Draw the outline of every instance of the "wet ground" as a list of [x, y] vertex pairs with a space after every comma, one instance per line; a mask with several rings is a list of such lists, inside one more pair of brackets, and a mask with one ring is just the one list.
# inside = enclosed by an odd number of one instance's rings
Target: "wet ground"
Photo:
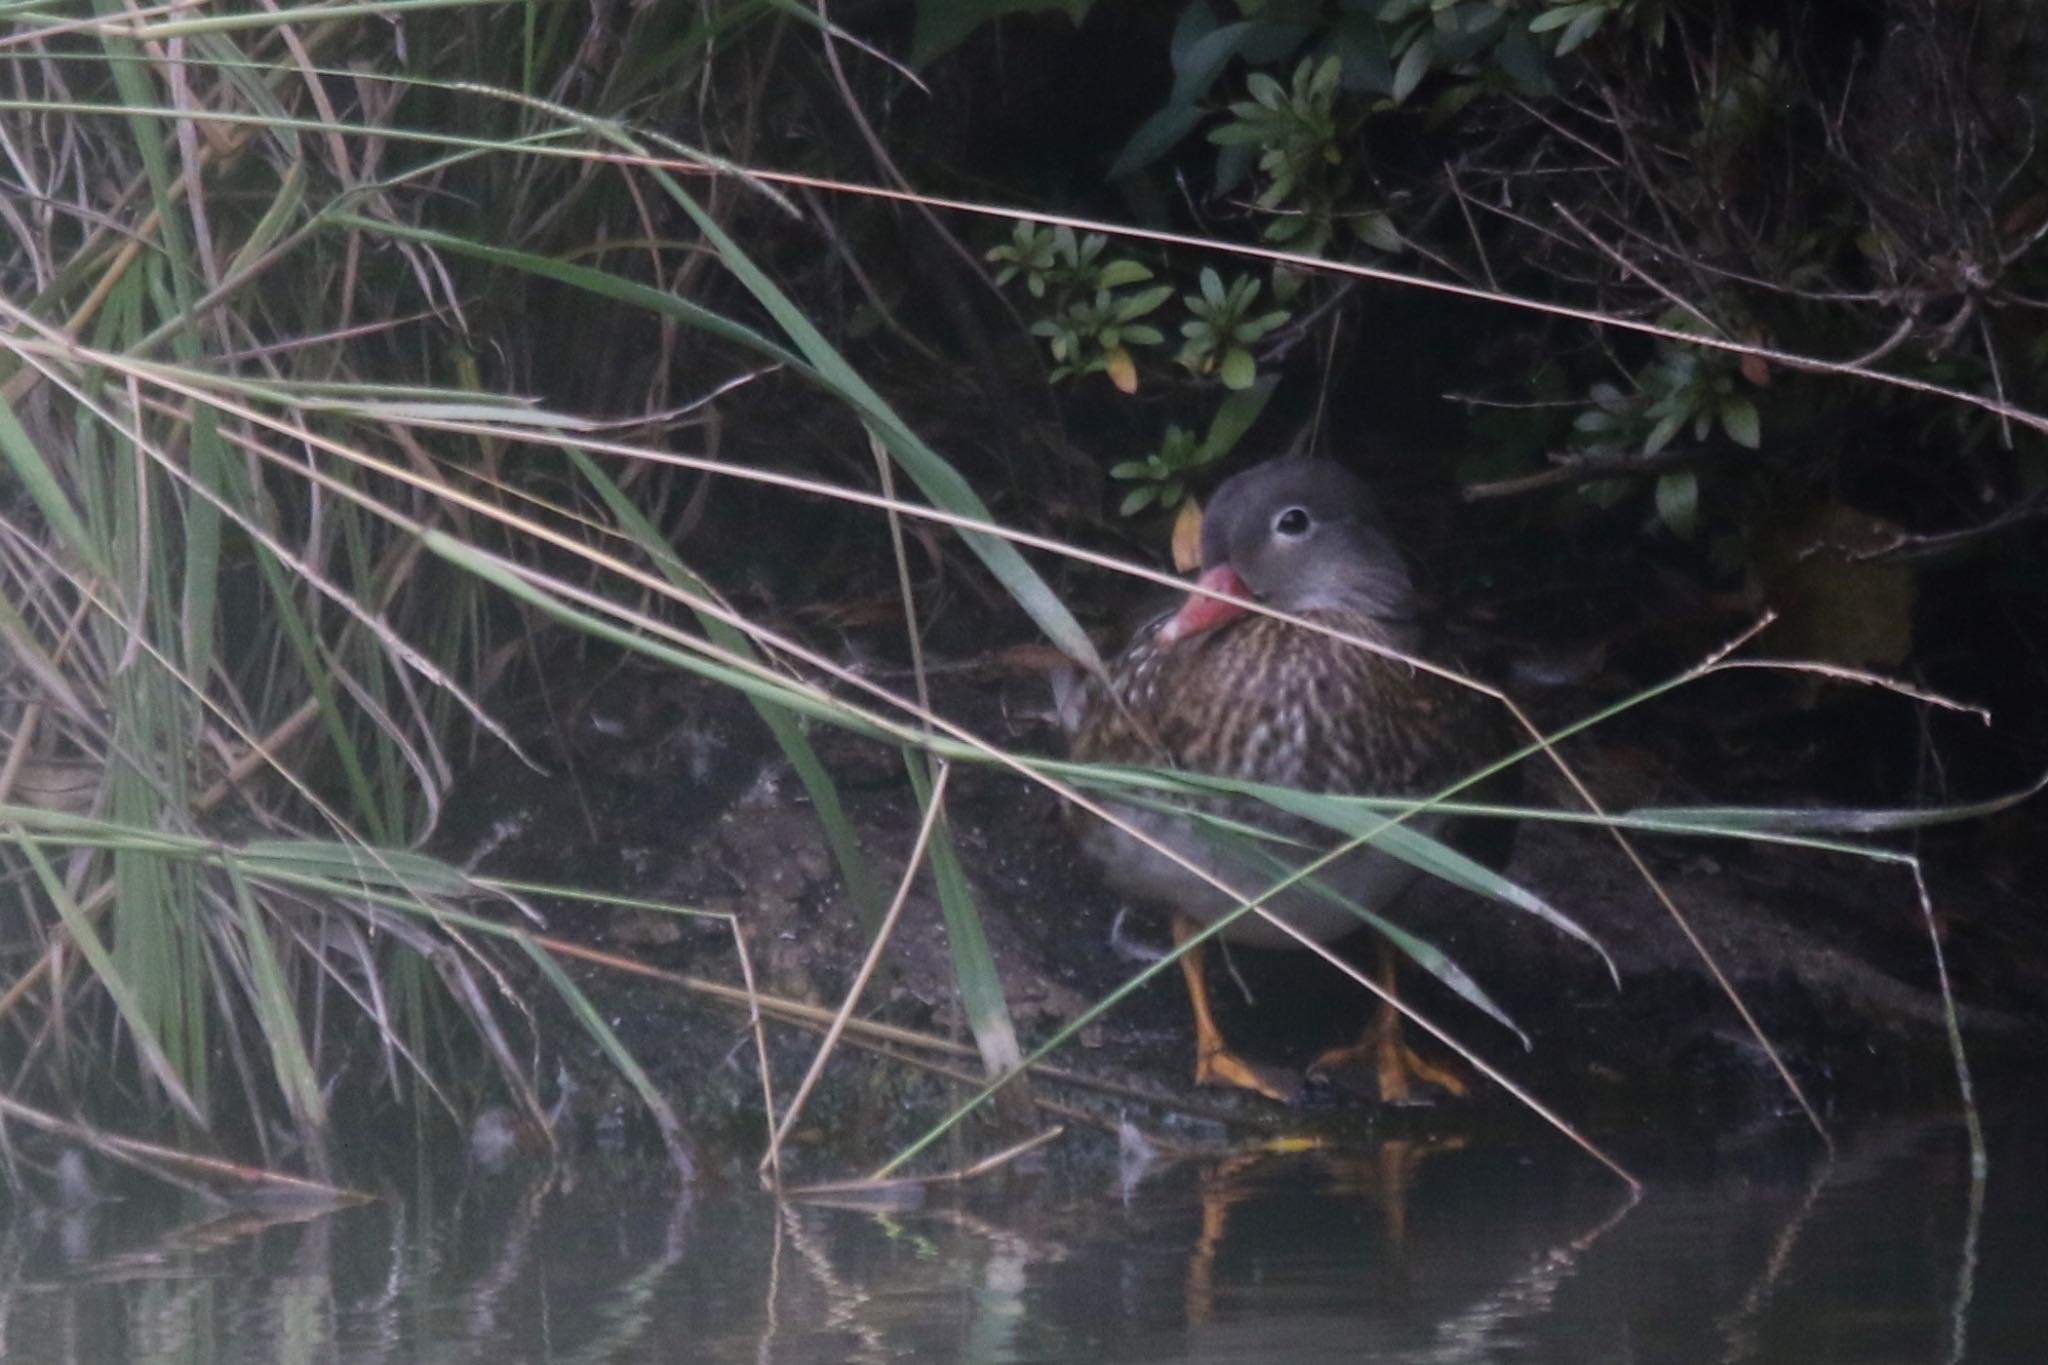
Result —
[[[690, 679], [622, 664], [580, 676], [523, 728], [544, 773], [498, 754], [464, 783], [441, 826], [438, 851], [478, 873], [587, 887], [716, 912], [741, 926], [761, 992], [827, 1012], [837, 1006], [870, 942], [800, 785], [743, 701]], [[1671, 1130], [1725, 1131], [1795, 1110], [1789, 1093], [1693, 947], [1604, 832], [1527, 823], [1508, 872], [1583, 924], [1615, 961], [1618, 989], [1595, 954], [1532, 919], [1437, 883], [1419, 888], [1399, 917], [1454, 958], [1529, 1036], [1531, 1047], [1415, 971], [1402, 987], [1430, 1018], [1574, 1121], [1600, 1131], [1653, 1119]], [[1648, 861], [1820, 1110], [1830, 1117], [1954, 1104], [1956, 1088], [1925, 919], [1908, 872], [1846, 856], [1751, 844], [1640, 840]], [[1006, 773], [961, 769], [954, 776], [948, 812], [1019, 1035], [1029, 1048], [1140, 971], [1165, 928], [1142, 914], [1127, 919], [1077, 856], [1052, 796]], [[1186, 1002], [1171, 970], [1086, 1028], [1053, 1062], [1070, 1076], [1033, 1085], [1041, 1119], [1106, 1144], [1123, 1123], [1166, 1145], [1226, 1145], [1248, 1134], [1308, 1133], [1337, 1139], [1471, 1127], [1511, 1131], [1532, 1122], [1519, 1104], [1483, 1083], [1472, 1098], [1396, 1112], [1326, 1087], [1308, 1109], [1193, 1088]], [[792, 1180], [835, 1178], [870, 1169], [960, 1102], [978, 1065], [959, 1019], [944, 928], [926, 876], [920, 878], [858, 1015], [952, 1045], [953, 1054], [856, 1035], [835, 1056], [787, 1149]], [[576, 976], [674, 1103], [706, 1169], [747, 1184], [764, 1145], [761, 1087], [748, 1020], [726, 1000], [581, 965]], [[2034, 942], [2007, 937], [2027, 902], [1948, 844], [1929, 870], [1975, 1065], [1994, 1074], [2041, 1064], [2048, 996]], [[1307, 954], [1238, 951], [1214, 976], [1226, 1029], [1250, 1054], [1297, 1067], [1364, 1024], [1372, 999]], [[689, 978], [740, 985], [731, 923], [529, 897], [549, 932]], [[1026, 751], [1059, 752], [1038, 657], [1014, 650], [940, 664], [934, 704], [998, 742]], [[877, 880], [893, 887], [918, 827], [918, 805], [895, 752], [819, 727], [812, 736], [836, 779]], [[605, 1060], [566, 1018], [546, 1032], [538, 1074], [567, 1076], [565, 1139], [633, 1122], [636, 1106]], [[1699, 801], [1639, 746], [1594, 737], [1569, 751], [1582, 771], [1619, 806]], [[766, 1028], [775, 1092], [789, 1096], [818, 1045], [818, 1025], [771, 1022]], [[963, 1164], [1034, 1128], [977, 1121], [942, 1156]], [[1531, 799], [1569, 805], [1562, 783], [1537, 773]]]

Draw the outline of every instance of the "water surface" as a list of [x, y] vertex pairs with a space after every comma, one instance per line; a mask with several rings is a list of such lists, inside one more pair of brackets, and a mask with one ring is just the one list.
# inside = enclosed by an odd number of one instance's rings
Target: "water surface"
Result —
[[0, 1234], [0, 1356], [8, 1362], [703, 1362], [978, 1361], [1794, 1362], [1798, 1365], [2048, 1362], [2048, 1119], [2017, 1117], [1993, 1128], [1993, 1165], [1976, 1210], [1963, 1135], [1951, 1121], [1881, 1124], [1846, 1135], [1833, 1161], [1789, 1125], [1711, 1142], [1644, 1138], [1618, 1146], [1649, 1183], [1634, 1202], [1610, 1174], [1554, 1139], [1490, 1145], [1414, 1142], [1343, 1151], [1215, 1158], [1154, 1167], [1137, 1180], [1083, 1154], [891, 1212], [796, 1203], [725, 1189], [678, 1197], [651, 1171], [586, 1155], [571, 1172], [443, 1172], [373, 1204], [326, 1215], [219, 1214], [163, 1199], [127, 1199], [68, 1216], [15, 1217]]

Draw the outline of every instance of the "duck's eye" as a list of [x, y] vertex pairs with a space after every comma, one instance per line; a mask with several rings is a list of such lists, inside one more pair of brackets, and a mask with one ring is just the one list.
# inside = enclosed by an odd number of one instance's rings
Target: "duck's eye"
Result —
[[1311, 522], [1308, 512], [1300, 507], [1290, 507], [1279, 514], [1272, 525], [1277, 534], [1288, 537], [1298, 537], [1304, 535], [1309, 529]]

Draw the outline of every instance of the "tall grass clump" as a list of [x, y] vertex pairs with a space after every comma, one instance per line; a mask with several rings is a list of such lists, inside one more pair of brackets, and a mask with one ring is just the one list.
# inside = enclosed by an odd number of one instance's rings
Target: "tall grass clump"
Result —
[[[243, 1150], [289, 1132], [320, 1167], [335, 1085], [379, 1084], [404, 1101], [463, 1101], [452, 1060], [482, 1047], [499, 1062], [499, 1083], [536, 1103], [489, 921], [459, 911], [476, 887], [412, 854], [478, 739], [512, 744], [481, 700], [532, 648], [517, 605], [445, 544], [577, 593], [604, 576], [601, 549], [651, 567], [683, 594], [703, 592], [639, 508], [662, 506], [662, 471], [611, 473], [549, 439], [590, 424], [553, 410], [650, 413], [631, 434], [657, 440], [723, 378], [782, 363], [851, 393], [851, 371], [820, 377], [830, 349], [800, 357], [726, 309], [742, 298], [698, 233], [673, 241], [685, 205], [712, 234], [739, 197], [772, 214], [773, 201], [735, 183], [656, 203], [611, 127], [618, 116], [675, 127], [702, 101], [744, 120], [773, 6], [657, 3], [594, 22], [574, 6], [397, 3], [326, 10], [171, 14], [81, 3], [16, 14], [5, 43], [4, 384], [0, 388], [0, 650], [7, 760], [0, 772], [0, 851], [8, 870], [1, 1025], [22, 1114], [64, 1110], [115, 1130], [172, 1126]], [[876, 900], [830, 784], [792, 715], [756, 683], [766, 717], [811, 792], [856, 899]], [[689, 635], [735, 667], [765, 672], [730, 621], [709, 619]], [[366, 1029], [379, 1063], [349, 1072]], [[884, 438], [921, 450], [898, 422]]]

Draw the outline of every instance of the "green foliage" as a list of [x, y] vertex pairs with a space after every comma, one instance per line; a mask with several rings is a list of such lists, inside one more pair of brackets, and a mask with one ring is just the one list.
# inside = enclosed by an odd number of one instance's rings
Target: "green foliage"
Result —
[[1267, 376], [1245, 389], [1229, 393], [1220, 402], [1204, 435], [1199, 438], [1177, 424], [1169, 423], [1156, 450], [1139, 459], [1117, 463], [1109, 471], [1113, 479], [1135, 483], [1120, 502], [1119, 513], [1128, 517], [1155, 505], [1170, 510], [1184, 499], [1191, 476], [1227, 456], [1261, 415], [1275, 387], [1275, 377]]
[[[985, 252], [998, 285], [1020, 284], [1037, 311], [1029, 330], [1046, 341], [1056, 366], [1049, 377], [1056, 382], [1104, 372], [1121, 392], [1134, 393], [1140, 384], [1133, 349], [1157, 347], [1165, 339], [1159, 328], [1146, 321], [1176, 292], [1171, 284], [1151, 284], [1152, 270], [1133, 259], [1109, 257], [1101, 234], [1078, 235], [1068, 228], [1019, 222], [1008, 241]], [[1252, 347], [1292, 315], [1285, 309], [1259, 309], [1262, 281], [1242, 272], [1226, 282], [1215, 269], [1203, 267], [1195, 290], [1180, 299], [1186, 314], [1177, 361], [1196, 380], [1218, 379], [1227, 393], [1215, 407], [1206, 434], [1198, 439], [1185, 427], [1169, 421], [1154, 452], [1114, 466], [1112, 477], [1136, 483], [1121, 502], [1123, 516], [1152, 507], [1175, 507], [1185, 495], [1190, 475], [1228, 454], [1263, 409], [1273, 386], [1261, 380]], [[1288, 274], [1286, 283], [1297, 288], [1300, 277]]]
[[[1123, 393], [1135, 393], [1140, 382], [1132, 349], [1157, 347], [1165, 339], [1159, 328], [1146, 321], [1176, 292], [1170, 284], [1151, 284], [1152, 270], [1133, 259], [1109, 257], [1101, 234], [1076, 235], [1070, 228], [1019, 222], [1008, 241], [985, 252], [998, 285], [1020, 284], [1039, 314], [1030, 322], [1030, 333], [1045, 339], [1056, 365], [1050, 377], [1053, 382], [1104, 372]], [[1218, 379], [1226, 391], [1201, 439], [1179, 423], [1169, 422], [1155, 451], [1114, 466], [1111, 477], [1137, 484], [1122, 498], [1120, 513], [1129, 516], [1151, 507], [1172, 508], [1185, 497], [1190, 476], [1229, 453], [1264, 408], [1273, 384], [1261, 381], [1253, 346], [1292, 315], [1285, 309], [1260, 309], [1261, 280], [1243, 272], [1227, 281], [1212, 267], [1199, 271], [1196, 290], [1180, 299], [1186, 314], [1177, 361], [1196, 380]], [[1299, 276], [1288, 275], [1287, 284], [1298, 286]]]
[[[2028, 59], [1968, 45], [1967, 25], [1935, 17], [1890, 39], [1893, 89], [1816, 87], [1815, 47], [1839, 40], [1795, 14], [1779, 19], [1644, 0], [1362, 0], [1326, 10], [1279, 4], [1244, 6], [1239, 21], [1220, 23], [1206, 0], [1184, 8], [1169, 45], [1175, 80], [1166, 102], [1123, 145], [1113, 173], [1133, 177], [1199, 139], [1218, 151], [1207, 192], [1254, 222], [1261, 239], [1313, 254], [1345, 244], [1417, 255], [1467, 281], [1496, 287], [1507, 268], [1577, 284], [1617, 277], [1600, 307], [1626, 299], [1674, 329], [1719, 325], [1721, 337], [1812, 337], [1818, 354], [1893, 347], [1917, 328], [1938, 352], [1898, 355], [1932, 383], [2004, 395], [2014, 376], [2038, 372], [2024, 357], [2025, 334], [1976, 327], [1972, 290], [1996, 275], [2016, 299], [2048, 287], [2036, 210], [2023, 203], [1992, 224], [1984, 205], [2012, 201], [2040, 156], [2007, 117], [2026, 107]], [[1618, 465], [1659, 455], [1678, 440], [1758, 451], [1770, 411], [1800, 379], [1772, 391], [1768, 366], [1673, 341], [1642, 352], [1577, 353], [1551, 376], [1590, 400], [1568, 433], [1566, 452]], [[1463, 169], [1449, 215], [1443, 183], [1393, 181], [1377, 152], [1382, 136], [1412, 138], [1418, 108], [1444, 136], [1518, 137], [1546, 147], [1526, 168]], [[1214, 275], [1191, 306], [1181, 361], [1234, 385], [1252, 377], [1250, 341], [1262, 324], [1243, 276], [1224, 290]], [[1688, 535], [1720, 465], [1708, 459], [1696, 469], [1656, 473], [1653, 499], [1666, 526]], [[1553, 449], [1555, 422], [1532, 410], [1495, 424], [1524, 468]], [[1145, 481], [1170, 494], [1197, 442], [1179, 430], [1143, 461]], [[1958, 414], [1961, 441], [2014, 443], [2014, 430], [1979, 414]], [[1948, 298], [1954, 321], [1937, 333], [1918, 302], [1905, 322], [1881, 314], [1930, 293]], [[1803, 159], [1838, 165], [1808, 196], [1791, 195]], [[2011, 36], [2038, 30], [2023, 7], [1996, 6], [1995, 29]], [[1998, 73], [1976, 95], [1956, 62], [1984, 61]], [[1877, 130], [1859, 136], [1851, 108], [1881, 110]], [[1314, 314], [1328, 287], [1312, 279], [1307, 300], [1288, 306]], [[2001, 365], [1967, 352], [2001, 346], [2012, 352]], [[1630, 486], [1625, 473], [1593, 493], [1617, 497]], [[1911, 149], [1926, 141], [1950, 149], [1916, 162]], [[1599, 93], [1575, 102], [1556, 98], [1563, 87]], [[1951, 112], [1923, 120], [1913, 102]], [[1847, 323], [1855, 341], [1828, 338]]]
[[1651, 400], [1644, 413], [1653, 423], [1643, 445], [1643, 454], [1654, 455], [1690, 424], [1694, 441], [1705, 441], [1717, 421], [1731, 440], [1753, 450], [1760, 442], [1760, 421], [1752, 402], [1735, 391], [1737, 375], [1725, 352], [1708, 352], [1674, 346], [1666, 347], [1640, 378], [1645, 392]]
[[1717, 426], [1735, 444], [1753, 450], [1761, 445], [1761, 419], [1753, 401], [1738, 389], [1739, 370], [1727, 353], [1661, 342], [1654, 359], [1637, 375], [1633, 392], [1601, 380], [1589, 388], [1592, 405], [1578, 416], [1573, 425], [1584, 453], [1611, 456], [1630, 452], [1654, 457], [1690, 426], [1693, 440], [1705, 442]]
[[1570, 55], [1593, 37], [1611, 20], [1617, 20], [1644, 34], [1654, 45], [1662, 43], [1665, 22], [1664, 0], [1544, 0], [1546, 8], [1530, 20], [1527, 27], [1531, 34], [1557, 33], [1552, 55], [1562, 57]]
[[1177, 506], [1185, 495], [1187, 476], [1216, 458], [1193, 433], [1176, 424], [1168, 424], [1158, 449], [1137, 460], [1122, 462], [1112, 466], [1109, 472], [1112, 479], [1138, 482], [1124, 497], [1119, 506], [1119, 515], [1131, 516], [1155, 504], [1167, 508]]
[[1286, 310], [1255, 311], [1262, 283], [1252, 275], [1240, 273], [1226, 286], [1215, 269], [1204, 267], [1199, 273], [1199, 293], [1184, 296], [1183, 302], [1191, 318], [1180, 327], [1184, 342], [1176, 359], [1198, 375], [1218, 374], [1226, 388], [1236, 391], [1249, 389], [1257, 379], [1257, 363], [1250, 349], [1261, 337], [1287, 321], [1290, 315]]
[[[1128, 258], [1104, 259], [1106, 240], [1101, 234], [1078, 236], [1070, 229], [1019, 222], [1009, 242], [986, 252], [999, 285], [1021, 280], [1029, 296], [1041, 304], [1030, 332], [1046, 339], [1056, 366], [1053, 381], [1106, 371], [1124, 392], [1134, 392], [1137, 383], [1129, 348], [1159, 346], [1165, 337], [1157, 327], [1142, 321], [1174, 295], [1173, 285], [1163, 284], [1134, 288], [1153, 278], [1151, 269]], [[1189, 319], [1179, 327], [1184, 341], [1176, 359], [1195, 375], [1218, 373], [1227, 389], [1247, 390], [1257, 378], [1257, 365], [1249, 347], [1291, 316], [1286, 310], [1254, 311], [1262, 285], [1254, 276], [1239, 274], [1226, 286], [1215, 270], [1204, 267], [1198, 276], [1199, 292], [1182, 296]]]
[[1386, 0], [1374, 10], [1378, 42], [1393, 64], [1383, 92], [1391, 106], [1404, 105], [1429, 76], [1452, 77], [1437, 106], [1440, 113], [1454, 112], [1488, 89], [1509, 89], [1525, 95], [1547, 91], [1548, 79], [1540, 49], [1520, 7], [1503, 0]]
[[[1629, 390], [1602, 379], [1589, 387], [1590, 404], [1572, 422], [1574, 453], [1622, 466], [1628, 457], [1653, 457], [1664, 451], [1680, 434], [1689, 430], [1694, 442], [1707, 442], [1716, 429], [1734, 445], [1756, 451], [1762, 442], [1761, 418], [1753, 400], [1743, 391], [1739, 365], [1727, 353], [1674, 343], [1660, 343], [1652, 360], [1641, 369]], [[1677, 536], [1688, 539], [1696, 532], [1700, 479], [1689, 469], [1659, 474], [1654, 486], [1654, 502], [1661, 521]], [[1613, 498], [1623, 486], [1612, 482], [1592, 487], [1596, 500]]]
[[1771, 123], [1779, 89], [1785, 78], [1780, 56], [1780, 44], [1776, 34], [1762, 33], [1745, 53], [1732, 54], [1715, 86], [1702, 93], [1700, 119], [1692, 141], [1699, 164], [1718, 177], [1727, 175]]
[[1254, 204], [1274, 216], [1261, 232], [1266, 240], [1314, 255], [1328, 244], [1334, 216], [1351, 185], [1340, 144], [1336, 111], [1341, 63], [1335, 55], [1318, 60], [1303, 58], [1287, 86], [1261, 70], [1247, 76], [1248, 99], [1229, 104], [1230, 119], [1207, 134], [1219, 148], [1248, 147], [1256, 153], [1256, 169], [1263, 182]]
[[1142, 319], [1157, 310], [1173, 293], [1171, 285], [1133, 288], [1152, 278], [1151, 269], [1129, 258], [1103, 259], [1108, 239], [1100, 234], [1077, 236], [1069, 227], [1017, 223], [1010, 242], [987, 251], [985, 259], [998, 267], [994, 279], [999, 286], [1021, 278], [1030, 297], [1044, 304], [1030, 331], [1046, 340], [1055, 363], [1054, 381], [1106, 371], [1126, 393], [1135, 389], [1136, 379], [1129, 348], [1159, 346], [1165, 334]]
[[1013, 15], [1060, 10], [1078, 25], [1092, 7], [1092, 0], [917, 0], [911, 51], [911, 64], [923, 67], [953, 49], [979, 26]]

